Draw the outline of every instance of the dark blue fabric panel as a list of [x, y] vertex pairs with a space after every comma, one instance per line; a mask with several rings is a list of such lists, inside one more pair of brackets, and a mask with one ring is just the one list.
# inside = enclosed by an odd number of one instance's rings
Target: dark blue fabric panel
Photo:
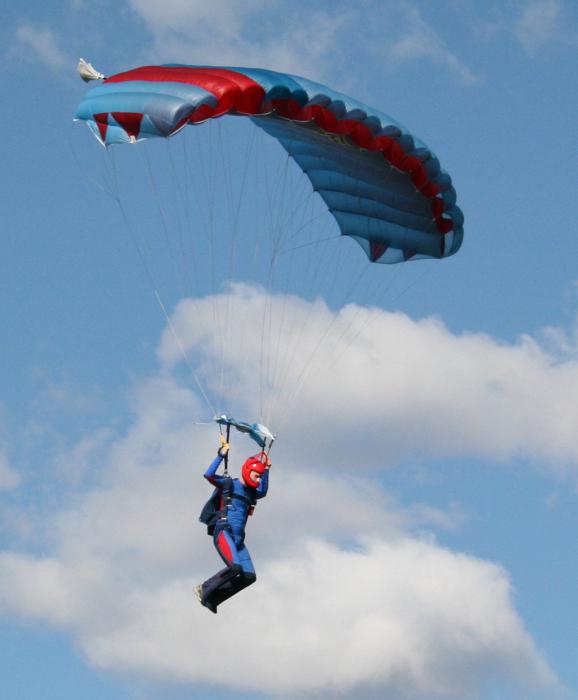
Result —
[[439, 236], [435, 220], [416, 216], [404, 211], [400, 211], [379, 202], [342, 192], [338, 192], [319, 189], [318, 191], [332, 212], [339, 211], [359, 214], [373, 218], [377, 218], [408, 228]]
[[424, 219], [432, 220], [431, 201], [423, 197], [419, 199], [415, 198], [411, 199], [401, 197], [381, 186], [370, 184], [359, 178], [354, 178], [347, 175], [326, 169], [317, 169], [313, 168], [307, 171], [311, 179], [315, 181], [315, 189], [319, 191], [324, 190], [346, 193], [379, 202], [402, 212], [407, 212]]
[[365, 238], [371, 241], [378, 241], [390, 247], [405, 251], [414, 251], [423, 255], [437, 258], [442, 257], [440, 246], [441, 236], [429, 234], [400, 226], [391, 222], [362, 215], [347, 212], [333, 211], [333, 215], [337, 221], [343, 234], [361, 238]]

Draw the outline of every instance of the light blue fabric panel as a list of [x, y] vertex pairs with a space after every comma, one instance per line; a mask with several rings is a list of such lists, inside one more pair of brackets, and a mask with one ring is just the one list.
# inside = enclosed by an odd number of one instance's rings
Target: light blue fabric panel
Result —
[[217, 99], [213, 94], [197, 86], [186, 83], [165, 81], [161, 82], [145, 81], [125, 81], [100, 84], [92, 87], [85, 97], [84, 101], [101, 97], [108, 98], [115, 94], [128, 95], [132, 93], [137, 93], [143, 95], [151, 94], [168, 95], [178, 98], [196, 107], [206, 103], [212, 106], [216, 105]]

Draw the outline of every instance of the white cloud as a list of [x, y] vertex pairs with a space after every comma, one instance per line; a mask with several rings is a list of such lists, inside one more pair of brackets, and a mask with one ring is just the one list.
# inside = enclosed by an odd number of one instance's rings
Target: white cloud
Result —
[[101, 429], [83, 436], [72, 447], [61, 449], [53, 459], [57, 471], [62, 477], [66, 481], [71, 484], [79, 484], [88, 474], [93, 463], [101, 454], [111, 436], [111, 431], [107, 429]]
[[155, 40], [155, 50], [158, 60], [163, 60], [205, 65], [246, 65], [267, 66], [273, 69], [305, 74], [311, 77], [320, 77], [333, 59], [332, 52], [336, 48], [335, 37], [345, 22], [345, 12], [325, 12], [319, 9], [307, 8], [307, 22], [303, 23], [301, 13], [295, 13], [293, 6], [270, 0], [253, 0], [241, 3], [230, 0], [219, 0], [209, 3], [199, 0], [169, 0], [161, 4], [152, 0], [131, 0], [132, 9], [145, 21]]
[[[339, 2], [326, 11], [309, 3], [289, 3], [261, 0], [240, 3], [233, 0], [219, 0], [212, 2], [173, 0], [160, 4], [151, 0], [131, 0], [131, 7], [147, 24], [155, 39], [155, 50], [160, 60], [180, 61], [199, 64], [265, 66], [278, 70], [301, 74], [316, 79], [328, 79], [337, 75], [343, 84], [359, 80], [359, 74], [343, 74], [344, 48], [348, 49], [347, 63], [351, 62], [351, 52], [368, 52], [372, 64], [376, 59], [399, 62], [426, 60], [447, 69], [466, 85], [478, 82], [479, 78], [446, 44], [432, 27], [424, 21], [418, 9], [409, 3], [371, 2], [352, 9], [351, 4]], [[355, 49], [351, 44], [352, 39], [359, 44]]]
[[500, 7], [492, 22], [482, 22], [477, 24], [476, 30], [480, 36], [491, 39], [504, 34], [513, 35], [529, 56], [534, 56], [547, 47], [578, 47], [578, 34], [575, 29], [576, 25], [575, 8], [572, 3], [564, 2], [564, 0], [520, 0], [515, 5], [515, 14], [512, 16], [511, 7]]
[[558, 32], [558, 23], [560, 16], [560, 3], [556, 0], [531, 0], [524, 7], [521, 15], [515, 27], [515, 34], [528, 53], [533, 53], [552, 41]]
[[73, 387], [67, 378], [63, 378], [56, 380], [49, 376], [47, 376], [41, 371], [37, 371], [37, 378], [40, 384], [40, 391], [37, 397], [36, 402], [39, 408], [46, 407], [48, 413], [58, 412], [64, 414], [76, 415], [89, 413], [95, 410], [98, 405], [98, 400], [93, 396], [89, 396]]
[[[231, 0], [214, 0], [210, 2], [203, 0], [167, 0], [161, 4], [154, 0], [130, 0], [130, 6], [156, 31], [162, 31], [169, 30], [179, 32], [205, 32], [234, 38], [242, 29], [247, 17], [273, 3], [267, 0], [246, 0], [242, 4]], [[209, 44], [210, 37], [206, 37]]]
[[[193, 600], [192, 585], [219, 566], [209, 541], [191, 521], [191, 479], [184, 469], [163, 465], [151, 475], [88, 497], [61, 519], [60, 550], [54, 557], [38, 558], [13, 554], [0, 555], [0, 601], [10, 612], [71, 630], [92, 662], [100, 668], [138, 673], [142, 677], [224, 686], [231, 692], [262, 692], [276, 696], [347, 693], [363, 698], [366, 691], [420, 698], [473, 697], [488, 673], [506, 683], [527, 684], [551, 691], [556, 682], [512, 607], [510, 586], [505, 572], [494, 565], [449, 550], [390, 528], [363, 538], [355, 549], [346, 549], [310, 533], [297, 538], [291, 547], [276, 538], [288, 523], [273, 512], [260, 511], [250, 529], [270, 537], [270, 548], [250, 539], [259, 574], [258, 584], [224, 607], [215, 618]], [[328, 483], [323, 490], [328, 503], [317, 507], [317, 517], [322, 521], [335, 510], [334, 488]], [[220, 660], [226, 657], [229, 673], [222, 676]], [[353, 495], [348, 504], [358, 511], [362, 505]], [[260, 673], [255, 675], [251, 661], [258, 657]], [[251, 645], [246, 645], [247, 629], [251, 629]]]
[[23, 24], [17, 29], [16, 36], [22, 47], [33, 52], [34, 58], [42, 63], [49, 68], [54, 70], [58, 70], [70, 64], [70, 59], [60, 48], [55, 34], [49, 29], [36, 27], [30, 24]]
[[[319, 300], [310, 304], [296, 298], [280, 296], [267, 300], [262, 289], [238, 285], [229, 293], [199, 300], [182, 301], [174, 314], [174, 324], [184, 346], [194, 355], [203, 354], [202, 377], [209, 389], [220, 372], [213, 358], [220, 357], [221, 339], [214, 325], [214, 317], [225, 317], [225, 308], [231, 309], [231, 336], [245, 341], [226, 344], [223, 367], [229, 389], [228, 398], [238, 415], [254, 415], [257, 386], [271, 382], [266, 368], [278, 367], [277, 354], [285, 357], [285, 348], [294, 347], [293, 361], [274, 376], [272, 393], [278, 392], [272, 427], [282, 432], [284, 444], [294, 444], [312, 460], [320, 459], [327, 445], [333, 445], [338, 455], [332, 465], [346, 467], [355, 461], [381, 468], [415, 454], [426, 457], [471, 455], [500, 461], [521, 455], [576, 474], [578, 455], [575, 427], [578, 423], [578, 361], [575, 356], [560, 355], [526, 335], [511, 345], [482, 334], [466, 333], [454, 335], [436, 318], [415, 321], [402, 314], [347, 305], [335, 315]], [[271, 317], [281, 324], [273, 329], [263, 357], [261, 350], [263, 308], [270, 303]], [[159, 354], [168, 365], [181, 359], [173, 337], [166, 332]], [[333, 328], [311, 362], [307, 360], [328, 327]], [[293, 391], [307, 365], [301, 389], [292, 402]]]
[[462, 83], [469, 85], [477, 83], [480, 79], [455, 53], [451, 51], [443, 40], [430, 24], [426, 23], [417, 8], [408, 6], [405, 15], [405, 23], [407, 27], [405, 33], [393, 43], [390, 50], [393, 58], [399, 62], [427, 59], [436, 64], [444, 67], [457, 76]]
[[[304, 542], [300, 552], [265, 560], [259, 568], [259, 583], [213, 618], [193, 600], [189, 578], [166, 580], [154, 587], [118, 585], [111, 589], [105, 582], [112, 573], [95, 565], [72, 568], [55, 561], [36, 561], [6, 557], [1, 561], [5, 582], [2, 587], [20, 611], [47, 621], [76, 628], [86, 654], [101, 668], [130, 670], [146, 676], [221, 685], [235, 691], [263, 692], [275, 696], [350, 693], [362, 698], [366, 689], [379, 689], [384, 694], [405, 693], [405, 697], [445, 698], [474, 696], [489, 671], [507, 681], [551, 689], [556, 683], [512, 609], [508, 579], [498, 567], [408, 537], [394, 542], [368, 541], [362, 551], [347, 551], [317, 540]], [[226, 657], [229, 672], [224, 678], [219, 661]], [[44, 591], [29, 582], [42, 576]], [[251, 660], [258, 657], [260, 673], [255, 675]], [[246, 629], [251, 629], [251, 645], [247, 645]]]
[[[258, 583], [222, 607], [216, 618], [194, 600], [191, 587], [221, 566], [196, 516], [211, 489], [200, 475], [214, 454], [214, 432], [192, 426], [189, 418], [203, 409], [194, 396], [171, 379], [165, 366], [160, 376], [143, 383], [133, 395], [134, 422], [127, 435], [113, 444], [101, 466], [101, 485], [75, 497], [65, 508], [39, 524], [37, 546], [44, 541], [43, 557], [16, 551], [0, 553], [0, 604], [4, 612], [61, 627], [73, 635], [94, 665], [119, 672], [136, 672], [142, 678], [226, 686], [227, 692], [262, 692], [276, 697], [347, 694], [360, 698], [391, 695], [425, 699], [474, 697], [489, 676], [503, 684], [530, 685], [551, 698], [557, 682], [516, 614], [507, 573], [494, 564], [443, 548], [432, 537], [413, 534], [412, 525], [443, 519], [444, 514], [402, 509], [370, 480], [360, 474], [327, 476], [306, 449], [296, 458], [283, 442], [276, 450], [269, 493], [249, 523], [248, 539], [258, 573]], [[451, 335], [437, 322], [418, 324], [392, 316], [427, 342], [427, 330], [440, 335], [441, 351], [450, 348]], [[341, 446], [338, 440], [324, 444], [325, 464], [339, 463]], [[175, 317], [180, 330], [193, 308], [184, 303]], [[203, 306], [197, 303], [195, 326], [206, 340], [209, 330], [201, 325]], [[389, 315], [371, 317], [379, 337]], [[161, 352], [166, 360], [174, 350], [166, 338]], [[336, 431], [342, 432], [352, 416], [347, 411]], [[222, 659], [226, 657], [229, 673], [222, 675]], [[254, 659], [259, 659], [259, 674], [254, 673]], [[243, 290], [258, 299], [260, 291]], [[369, 392], [363, 381], [358, 391]]]

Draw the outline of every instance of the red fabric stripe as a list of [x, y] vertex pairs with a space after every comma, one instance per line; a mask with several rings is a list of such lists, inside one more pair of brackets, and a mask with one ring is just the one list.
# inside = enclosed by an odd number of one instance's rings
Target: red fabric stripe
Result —
[[370, 240], [370, 258], [371, 262], [375, 262], [387, 251], [388, 245], [382, 242], [374, 240]]
[[222, 530], [217, 537], [217, 543], [220, 551], [226, 559], [228, 564], [232, 564], [233, 558], [232, 553], [228, 542]]
[[383, 152], [385, 157], [388, 158], [388, 154], [394, 142], [393, 138], [383, 135], [377, 135], [373, 140], [369, 147], [370, 150], [381, 151]]
[[264, 89], [256, 82], [244, 74], [234, 71], [218, 68], [165, 67], [157, 66], [146, 66], [112, 76], [105, 81], [114, 83], [128, 81], [177, 82], [195, 85], [218, 97], [218, 106], [210, 116], [218, 116], [232, 110], [253, 114], [258, 112], [265, 94]]
[[94, 115], [94, 119], [97, 126], [99, 130], [100, 135], [103, 142], [106, 140], [106, 135], [108, 127], [108, 113], [99, 113]]
[[307, 105], [301, 109], [300, 118], [307, 121], [314, 120], [317, 114], [319, 114], [323, 109], [322, 105]]
[[270, 111], [274, 110], [281, 116], [291, 119], [297, 119], [301, 111], [301, 106], [299, 102], [290, 98], [284, 99], [275, 99], [271, 100], [264, 105], [264, 111]]
[[406, 155], [403, 159], [401, 165], [401, 169], [405, 172], [412, 173], [418, 170], [422, 165], [420, 160], [414, 156], [410, 156]]
[[359, 125], [357, 121], [349, 119], [342, 119], [340, 120], [335, 120], [334, 129], [336, 133], [347, 135], [351, 135], [353, 139], [352, 134]]
[[411, 178], [413, 183], [415, 187], [423, 193], [422, 188], [426, 187], [428, 183], [428, 179], [427, 172], [421, 163], [420, 163], [419, 167], [411, 173]]
[[202, 122], [214, 116], [215, 109], [207, 105], [202, 105], [193, 112], [193, 113], [188, 119], [189, 122], [193, 124]]
[[433, 198], [431, 206], [432, 212], [436, 219], [440, 217], [443, 212], [444, 203], [443, 199], [439, 198]]
[[430, 198], [435, 197], [440, 191], [439, 187], [435, 182], [428, 181], [425, 185], [419, 188], [423, 195]]
[[352, 132], [351, 135], [353, 139], [360, 147], [364, 148], [368, 148], [373, 140], [373, 136], [371, 132], [365, 124], [358, 123]]
[[387, 158], [394, 167], [401, 169], [401, 164], [405, 155], [405, 154], [400, 144], [393, 139]]
[[443, 218], [441, 217], [436, 219], [436, 225], [439, 233], [444, 234], [448, 233], [453, 230], [453, 222], [451, 218]]
[[143, 117], [143, 114], [139, 113], [121, 112], [111, 112], [112, 116], [127, 133], [131, 137], [137, 138], [140, 132], [140, 128]]

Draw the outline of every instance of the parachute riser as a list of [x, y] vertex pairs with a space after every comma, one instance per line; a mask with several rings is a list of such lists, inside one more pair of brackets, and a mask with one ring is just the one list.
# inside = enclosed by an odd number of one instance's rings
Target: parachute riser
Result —
[[[227, 452], [224, 457], [224, 475], [228, 477], [229, 450], [227, 450]], [[229, 423], [226, 428], [226, 440], [227, 444], [229, 444], [230, 434], [230, 429], [231, 427]]]
[[267, 457], [268, 456], [272, 448], [273, 444], [275, 440], [273, 439], [271, 439], [269, 443], [268, 448], [265, 444], [264, 453]]

